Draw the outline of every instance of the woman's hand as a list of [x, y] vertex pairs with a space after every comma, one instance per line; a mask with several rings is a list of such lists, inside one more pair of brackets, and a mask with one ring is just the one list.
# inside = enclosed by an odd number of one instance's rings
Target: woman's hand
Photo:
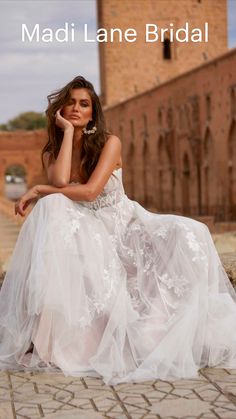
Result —
[[56, 121], [55, 121], [57, 126], [61, 128], [64, 131], [69, 128], [70, 129], [74, 130], [74, 126], [68, 120], [63, 117], [62, 116], [60, 112], [61, 112], [62, 108], [60, 108], [56, 113], [55, 115]]
[[40, 192], [38, 186], [38, 184], [27, 191], [15, 204], [15, 215], [19, 214], [19, 215], [23, 216], [25, 215], [25, 211], [26, 209], [32, 201], [36, 199], [40, 196]]

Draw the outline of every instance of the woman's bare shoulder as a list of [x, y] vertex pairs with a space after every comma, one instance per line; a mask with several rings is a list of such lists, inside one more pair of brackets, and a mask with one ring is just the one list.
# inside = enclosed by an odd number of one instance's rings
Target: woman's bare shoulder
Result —
[[117, 157], [117, 163], [116, 168], [118, 168], [122, 167], [122, 144], [120, 139], [118, 136], [111, 134], [108, 137], [107, 142], [108, 142], [110, 147], [114, 149], [116, 149]]
[[121, 141], [119, 137], [113, 134], [109, 134], [107, 138], [107, 143], [108, 141], [113, 143], [115, 144], [119, 144], [121, 147]]

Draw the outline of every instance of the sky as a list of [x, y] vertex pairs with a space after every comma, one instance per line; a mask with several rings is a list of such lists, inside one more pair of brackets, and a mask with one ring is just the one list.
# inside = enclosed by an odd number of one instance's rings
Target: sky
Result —
[[[0, 123], [5, 123], [20, 113], [29, 111], [44, 112], [47, 106], [47, 95], [52, 92], [62, 87], [75, 76], [82, 75], [93, 83], [96, 91], [100, 95], [100, 83], [98, 45], [96, 42], [83, 42], [83, 27], [87, 22], [89, 38], [93, 38], [96, 28], [96, 0], [0, 0], [0, 63]], [[55, 29], [63, 27], [65, 22], [75, 23], [75, 42], [65, 43], [53, 42], [52, 44], [40, 42], [21, 42], [21, 24], [25, 23], [31, 32], [35, 23], [39, 23], [40, 28], [49, 27]], [[236, 47], [236, 0], [228, 0], [228, 48]]]

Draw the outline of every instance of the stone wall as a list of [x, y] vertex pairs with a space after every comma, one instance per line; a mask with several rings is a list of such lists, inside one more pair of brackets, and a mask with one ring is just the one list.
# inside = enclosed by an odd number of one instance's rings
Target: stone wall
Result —
[[45, 182], [46, 178], [42, 170], [40, 154], [43, 147], [46, 142], [47, 136], [46, 130], [40, 129], [41, 130], [27, 131], [18, 130], [20, 131], [9, 132], [1, 131], [0, 134], [0, 195], [4, 197], [5, 183], [5, 173], [7, 168], [13, 164], [22, 165], [26, 172], [26, 178], [27, 186], [30, 187], [35, 184]]
[[148, 208], [160, 212], [171, 212], [195, 216], [205, 216], [212, 217], [216, 221], [236, 221], [236, 71], [236, 48], [213, 60], [143, 93], [135, 96], [116, 105], [104, 107], [108, 128], [122, 139], [123, 151], [124, 182], [128, 196], [132, 199], [137, 200]]
[[[138, 34], [135, 42], [131, 43], [124, 40], [119, 43], [115, 37], [114, 42], [99, 42], [101, 89], [101, 97], [103, 105], [111, 105], [140, 93], [193, 68], [227, 51], [227, 0], [221, 0], [165, 0], [97, 0], [98, 27], [107, 29], [114, 28], [120, 28], [123, 34], [127, 28], [134, 28]], [[163, 55], [164, 44], [160, 42], [146, 43], [145, 38], [145, 23], [157, 24], [159, 28], [170, 28], [170, 23], [173, 23], [173, 28], [177, 29], [184, 26], [187, 21], [191, 29], [196, 28], [203, 30], [206, 21], [209, 26], [209, 42], [196, 43], [190, 42], [183, 43], [175, 41], [170, 43], [171, 59], [165, 59]], [[171, 33], [166, 33], [167, 39]]]

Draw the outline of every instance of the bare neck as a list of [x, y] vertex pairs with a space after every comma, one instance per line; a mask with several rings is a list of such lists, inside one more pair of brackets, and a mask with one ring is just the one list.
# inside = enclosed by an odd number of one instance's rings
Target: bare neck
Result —
[[78, 147], [81, 141], [82, 135], [82, 128], [78, 127], [77, 126], [74, 130], [73, 141], [73, 145], [76, 149]]

